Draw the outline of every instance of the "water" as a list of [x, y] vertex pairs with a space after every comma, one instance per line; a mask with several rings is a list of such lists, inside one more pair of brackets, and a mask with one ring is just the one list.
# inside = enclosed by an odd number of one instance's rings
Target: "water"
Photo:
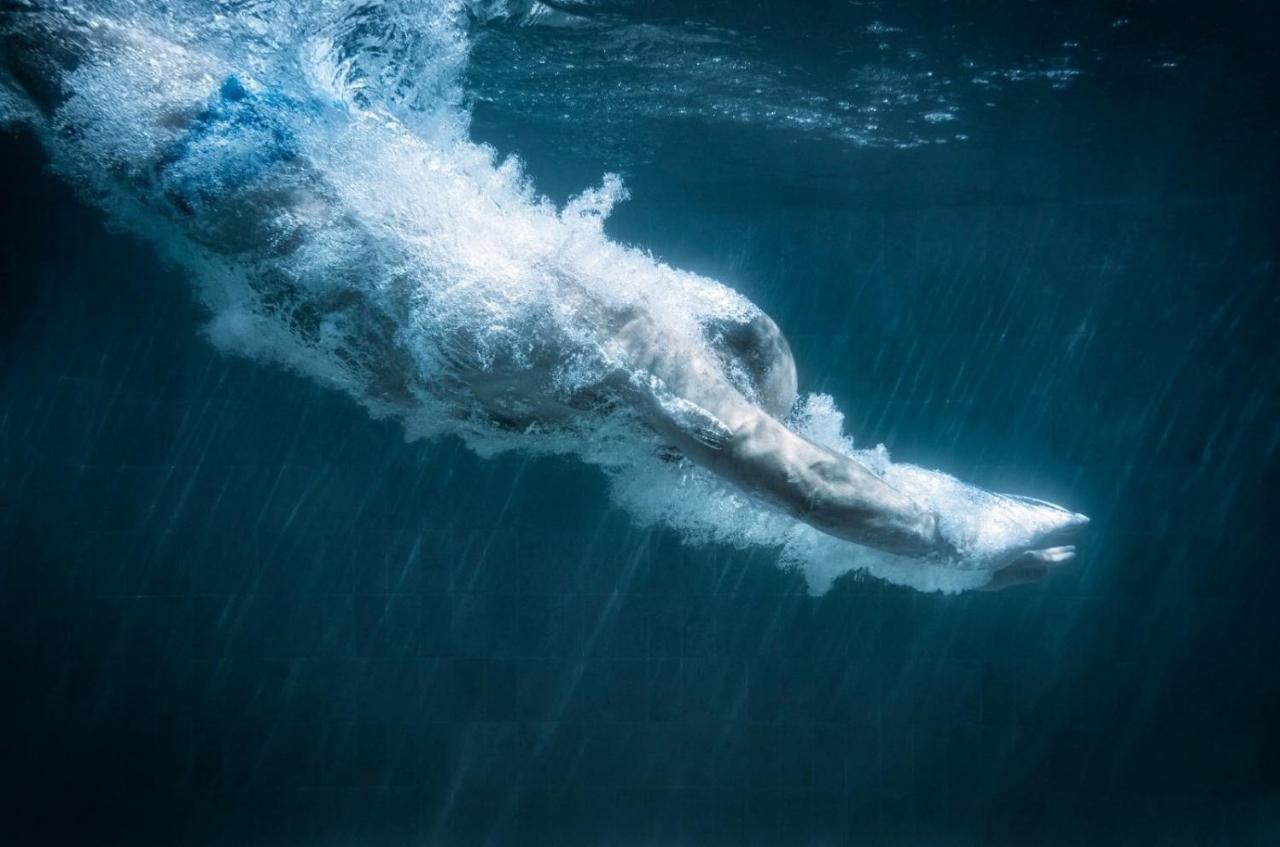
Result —
[[[1276, 448], [1275, 125], [1260, 105], [1268, 76], [1259, 12], [1045, 11], [1034, 6], [788, 9], [717, 4], [559, 4], [560, 13], [474, 3], [465, 30], [434, 29], [390, 5], [400, 36], [331, 60], [338, 81], [364, 80], [418, 136], [463, 152], [449, 166], [486, 180], [490, 161], [461, 138], [520, 155], [522, 171], [550, 205], [526, 211], [514, 168], [494, 172], [503, 225], [464, 192], [443, 203], [408, 172], [359, 197], [382, 168], [329, 148], [351, 178], [345, 198], [389, 226], [431, 209], [475, 209], [445, 222], [468, 235], [492, 226], [516, 273], [565, 203], [616, 172], [631, 192], [602, 223], [606, 234], [700, 276], [627, 277], [732, 312], [736, 300], [699, 280], [720, 280], [774, 316], [792, 341], [804, 390], [830, 394], [855, 441], [985, 486], [1064, 502], [1094, 517], [1078, 561], [1044, 585], [997, 594], [928, 594], [849, 573], [850, 560], [779, 553], [779, 534], [699, 501], [663, 527], [646, 504], [670, 516], [669, 477], [627, 476], [595, 446], [567, 459], [562, 448], [466, 427], [406, 444], [404, 418], [305, 358], [291, 372], [225, 351], [280, 340], [227, 319], [200, 335], [231, 289], [155, 256], [163, 237], [109, 199], [113, 232], [55, 176], [29, 130], [7, 135], [3, 399], [3, 616], [14, 697], [4, 705], [18, 810], [7, 825], [27, 831], [47, 812], [61, 833], [107, 842], [350, 843], [1268, 843], [1277, 823], [1269, 557], [1267, 475]], [[290, 30], [287, 9], [255, 4], [230, 18], [227, 52], [274, 80], [272, 33]], [[574, 230], [592, 251], [610, 182]], [[437, 264], [468, 260], [457, 238], [433, 249]]]

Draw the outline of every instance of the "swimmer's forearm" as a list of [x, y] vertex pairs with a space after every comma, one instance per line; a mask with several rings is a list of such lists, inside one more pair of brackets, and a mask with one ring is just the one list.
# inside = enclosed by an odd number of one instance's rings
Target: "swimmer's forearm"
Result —
[[754, 420], [736, 432], [725, 450], [725, 457], [713, 461], [721, 473], [781, 506], [794, 517], [830, 535], [894, 553], [913, 556], [927, 555], [938, 550], [934, 518], [929, 511], [853, 460], [813, 444], [768, 415], [758, 412]]
[[751, 401], [726, 381], [716, 364], [665, 337], [644, 315], [626, 324], [618, 334], [620, 355], [630, 360], [632, 366], [623, 371], [625, 389], [649, 423], [691, 459], [740, 488], [775, 504], [797, 519], [836, 537], [898, 554], [923, 557], [940, 549], [934, 514], [856, 462], [807, 440]]
[[688, 431], [680, 422], [663, 413], [663, 407], [645, 403], [652, 425], [675, 443], [687, 457], [744, 490], [769, 501], [797, 519], [835, 537], [902, 555], [923, 556], [939, 551], [934, 515], [850, 458], [836, 454], [805, 439], [740, 397], [716, 410], [722, 418], [727, 418], [728, 437], [715, 443]]

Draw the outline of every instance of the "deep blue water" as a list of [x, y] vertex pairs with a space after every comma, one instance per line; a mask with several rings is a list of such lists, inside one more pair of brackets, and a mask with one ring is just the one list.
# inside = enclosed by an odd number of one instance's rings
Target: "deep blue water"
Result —
[[0, 302], [0, 748], [4, 842], [18, 844], [856, 844], [860, 845], [1271, 844], [1280, 836], [1280, 623], [1274, 533], [1280, 373], [1277, 170], [1280, 123], [1264, 104], [1276, 81], [1270, 10], [1141, 4], [925, 3], [894, 5], [597, 3], [591, 29], [477, 23], [467, 76], [474, 138], [521, 156], [535, 185], [559, 203], [614, 169], [632, 190], [605, 225], [611, 236], [738, 288], [777, 319], [793, 344], [803, 389], [833, 394], [856, 438], [983, 486], [1061, 501], [1093, 517], [1076, 562], [1041, 586], [942, 597], [850, 575], [818, 598], [769, 551], [687, 543], [673, 530], [640, 527], [612, 504], [601, 472], [564, 458], [476, 457], [454, 439], [407, 443], [398, 424], [373, 420], [347, 397], [282, 370], [219, 352], [199, 334], [206, 315], [185, 278], [50, 174], [42, 147], [21, 129], [0, 136], [3, 287]]

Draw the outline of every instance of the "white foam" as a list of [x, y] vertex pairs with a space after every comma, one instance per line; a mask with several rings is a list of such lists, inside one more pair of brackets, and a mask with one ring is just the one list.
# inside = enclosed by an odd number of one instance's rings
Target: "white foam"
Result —
[[[627, 192], [612, 174], [558, 210], [531, 188], [518, 163], [470, 141], [458, 80], [467, 50], [462, 2], [442, 2], [220, 4], [167, 4], [168, 12], [133, 4], [125, 17], [111, 4], [80, 3], [64, 14], [93, 24], [101, 44], [63, 81], [69, 99], [40, 129], [59, 168], [124, 225], [152, 239], [169, 258], [188, 268], [213, 316], [207, 334], [222, 349], [279, 363], [349, 394], [376, 415], [398, 417], [410, 438], [455, 434], [483, 456], [509, 450], [571, 456], [604, 469], [615, 501], [642, 523], [672, 526], [693, 542], [777, 548], [782, 566], [800, 568], [816, 593], [845, 573], [859, 571], [922, 590], [959, 591], [985, 584], [993, 558], [1046, 521], [1031, 504], [1002, 500], [937, 472], [891, 463], [885, 449], [855, 450], [832, 398], [812, 395], [798, 403], [791, 424], [813, 441], [856, 458], [889, 482], [937, 504], [960, 556], [951, 562], [904, 560], [831, 538], [760, 503], [690, 463], [665, 460], [655, 436], [624, 411], [605, 409], [558, 428], [498, 428], [449, 376], [458, 356], [474, 367], [538, 362], [549, 350], [559, 358], [544, 388], [564, 397], [598, 380], [611, 363], [591, 311], [598, 306], [638, 306], [691, 344], [701, 344], [705, 322], [750, 318], [756, 307], [714, 280], [677, 270], [605, 237], [601, 222]], [[199, 135], [175, 117], [205, 108], [232, 75], [256, 104], [250, 120], [228, 119]], [[274, 132], [287, 138], [290, 166], [256, 163]], [[196, 207], [194, 222], [172, 214], [174, 192]], [[237, 239], [256, 246], [245, 254], [227, 248]]]

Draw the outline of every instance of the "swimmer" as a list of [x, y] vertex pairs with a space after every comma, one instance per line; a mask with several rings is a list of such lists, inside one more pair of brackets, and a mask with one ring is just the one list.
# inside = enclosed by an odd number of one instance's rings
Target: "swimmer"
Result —
[[[733, 318], [709, 322], [700, 337], [674, 330], [645, 302], [613, 302], [581, 283], [579, 271], [547, 264], [544, 301], [570, 317], [560, 322], [528, 323], [513, 350], [489, 350], [470, 328], [458, 327], [431, 336], [444, 370], [427, 373], [412, 336], [403, 331], [448, 298], [421, 294], [434, 269], [352, 208], [296, 135], [299, 116], [325, 106], [247, 83], [219, 60], [110, 19], [38, 16], [34, 4], [18, 2], [0, 30], [7, 87], [18, 90], [58, 132], [95, 137], [85, 126], [74, 126], [79, 101], [69, 108], [71, 74], [91, 74], [95, 63], [127, 75], [154, 100], [145, 110], [140, 143], [109, 148], [115, 184], [178, 229], [193, 245], [239, 269], [256, 303], [303, 343], [325, 348], [337, 371], [360, 385], [358, 393], [407, 418], [426, 393], [448, 389], [466, 395], [494, 424], [514, 429], [565, 426], [603, 405], [625, 408], [679, 454], [736, 487], [828, 535], [906, 558], [937, 561], [966, 559], [969, 567], [989, 571], [992, 590], [1039, 580], [1075, 556], [1068, 539], [1089, 519], [1045, 502], [984, 492], [969, 498], [964, 521], [944, 520], [927, 471], [890, 478], [803, 436], [785, 422], [797, 396], [797, 374], [790, 347], [773, 319], [748, 304]], [[593, 357], [601, 363], [596, 378], [565, 391], [556, 384], [566, 361]], [[450, 221], [470, 238], [481, 238], [486, 221]], [[115, 119], [97, 103], [86, 120], [107, 123]], [[496, 234], [493, 255], [501, 258], [505, 233]], [[374, 275], [386, 281], [375, 293], [367, 279]], [[435, 265], [446, 266], [457, 259], [443, 255]], [[340, 255], [317, 246], [343, 245]], [[109, 137], [133, 138], [117, 127]], [[363, 131], [354, 121], [347, 134]]]

